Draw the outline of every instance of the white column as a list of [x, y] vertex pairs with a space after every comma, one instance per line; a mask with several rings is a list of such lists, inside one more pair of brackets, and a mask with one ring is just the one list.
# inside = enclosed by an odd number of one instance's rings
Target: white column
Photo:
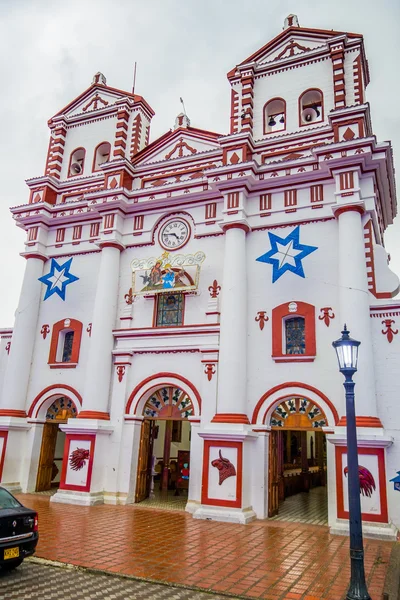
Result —
[[43, 262], [48, 259], [40, 254], [26, 254], [26, 267], [18, 307], [16, 312], [11, 344], [4, 381], [0, 406], [0, 416], [6, 416], [25, 417], [26, 399], [36, 332], [41, 293], [41, 283], [37, 280], [43, 275]]
[[109, 419], [108, 401], [110, 392], [111, 374], [113, 366], [112, 354], [113, 346], [113, 338], [112, 331], [115, 325], [117, 306], [120, 263], [120, 251], [124, 248], [116, 242], [102, 245], [101, 257], [92, 322], [92, 329], [90, 349], [86, 370], [83, 400], [83, 409], [79, 415], [79, 418]]
[[341, 328], [346, 323], [351, 337], [360, 341], [358, 370], [354, 378], [356, 385], [356, 415], [361, 416], [377, 417], [377, 413], [372, 338], [370, 319], [370, 304], [366, 266], [364, 234], [360, 207], [342, 207], [337, 213], [339, 232], [338, 254], [339, 258], [339, 287], [340, 321]]
[[[213, 421], [228, 422], [247, 422], [246, 413], [246, 371], [247, 337], [246, 321], [247, 317], [247, 307], [246, 234], [248, 229], [246, 225], [236, 223], [225, 226], [225, 246], [221, 306], [220, 347], [218, 370], [218, 381], [217, 414]], [[232, 415], [234, 412], [238, 417], [228, 417], [224, 418], [223, 415]], [[239, 415], [244, 416], [241, 421]]]

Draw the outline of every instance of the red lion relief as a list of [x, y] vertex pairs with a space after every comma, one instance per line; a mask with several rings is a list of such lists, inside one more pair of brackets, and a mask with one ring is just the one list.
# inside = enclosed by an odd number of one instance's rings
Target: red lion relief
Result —
[[219, 459], [216, 459], [211, 462], [211, 465], [219, 470], [219, 485], [221, 485], [228, 477], [236, 475], [236, 471], [234, 465], [230, 461], [230, 460], [222, 457], [221, 450], [219, 450]]
[[81, 470], [85, 465], [86, 460], [88, 460], [90, 455], [89, 450], [81, 448], [78, 448], [72, 452], [69, 458], [69, 463], [72, 469], [76, 471]]
[[[373, 476], [369, 470], [362, 466], [360, 464], [358, 468], [359, 472], [360, 488], [360, 493], [365, 496], [371, 497], [373, 492], [376, 488], [376, 485]], [[345, 477], [347, 477], [348, 471], [347, 465], [344, 470]]]

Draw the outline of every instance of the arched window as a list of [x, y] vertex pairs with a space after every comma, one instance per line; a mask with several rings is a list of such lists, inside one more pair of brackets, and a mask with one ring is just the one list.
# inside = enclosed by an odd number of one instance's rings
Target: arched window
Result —
[[318, 89], [308, 89], [299, 98], [299, 122], [300, 126], [307, 125], [318, 122], [322, 122], [324, 118], [323, 109], [323, 93]]
[[82, 330], [82, 323], [74, 319], [67, 318], [58, 322], [53, 325], [48, 362], [51, 368], [73, 368], [77, 365], [79, 358]]
[[272, 358], [277, 362], [310, 362], [314, 361], [316, 353], [315, 318], [315, 307], [305, 302], [290, 301], [272, 309]]
[[305, 319], [302, 317], [290, 317], [285, 319], [284, 323], [285, 331], [285, 353], [290, 355], [299, 354], [305, 354]]
[[101, 170], [101, 165], [105, 163], [109, 160], [111, 152], [111, 144], [108, 142], [102, 142], [95, 148], [93, 162], [92, 171], [96, 171]]
[[286, 128], [286, 102], [281, 98], [272, 98], [264, 107], [264, 133], [266, 134], [280, 131], [284, 131]]
[[70, 156], [70, 160], [68, 170], [68, 177], [72, 177], [82, 175], [84, 170], [85, 155], [86, 153], [85, 149], [81, 147], [76, 149], [72, 152]]

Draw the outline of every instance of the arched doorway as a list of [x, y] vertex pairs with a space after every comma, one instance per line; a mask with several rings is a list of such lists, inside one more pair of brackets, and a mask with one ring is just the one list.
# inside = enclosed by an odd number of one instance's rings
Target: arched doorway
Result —
[[59, 487], [64, 449], [65, 437], [65, 433], [59, 429], [59, 425], [67, 422], [69, 418], [73, 418], [77, 416], [77, 408], [74, 402], [66, 396], [60, 396], [55, 398], [46, 411], [45, 420], [43, 431], [40, 454], [36, 483], [36, 492], [55, 490]]
[[142, 502], [149, 498], [162, 498], [164, 504], [174, 497], [182, 496], [186, 498], [188, 492], [190, 469], [190, 452], [191, 430], [188, 418], [194, 414], [193, 404], [187, 393], [178, 386], [162, 386], [152, 391], [145, 402], [142, 413], [144, 419], [142, 425], [138, 462], [135, 502]]
[[326, 459], [326, 439], [322, 428], [328, 425], [326, 416], [321, 407], [308, 397], [292, 396], [280, 401], [271, 411], [269, 421], [271, 427], [269, 457], [269, 481], [268, 516], [272, 518], [286, 514], [290, 520], [311, 521], [321, 524], [327, 520]]

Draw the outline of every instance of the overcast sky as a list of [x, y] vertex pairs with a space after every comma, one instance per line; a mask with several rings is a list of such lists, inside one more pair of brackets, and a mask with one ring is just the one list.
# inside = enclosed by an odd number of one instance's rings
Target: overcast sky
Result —
[[[1, 228], [0, 245], [0, 263], [2, 287], [0, 298], [0, 327], [12, 326], [20, 292], [25, 262], [18, 254], [24, 250], [25, 233], [15, 226], [8, 208], [28, 202], [28, 190], [24, 179], [43, 175], [49, 137], [47, 120], [89, 86], [96, 71], [104, 72], [110, 86], [131, 90], [134, 61], [138, 63], [136, 92], [144, 97], [156, 112], [152, 122], [151, 141], [170, 129], [181, 108], [179, 97], [184, 97], [186, 110], [193, 126], [227, 134], [229, 128], [230, 88], [225, 75], [229, 70], [280, 32], [286, 15], [296, 12], [301, 26], [355, 32], [364, 34], [371, 79], [366, 96], [371, 105], [373, 129], [379, 141], [391, 140], [400, 174], [400, 89], [398, 65], [400, 57], [400, 0], [295, 0], [145, 0], [48, 0], [0, 0], [0, 156], [1, 188], [0, 211]], [[400, 274], [400, 218], [386, 234], [386, 247], [392, 256], [391, 268]]]

